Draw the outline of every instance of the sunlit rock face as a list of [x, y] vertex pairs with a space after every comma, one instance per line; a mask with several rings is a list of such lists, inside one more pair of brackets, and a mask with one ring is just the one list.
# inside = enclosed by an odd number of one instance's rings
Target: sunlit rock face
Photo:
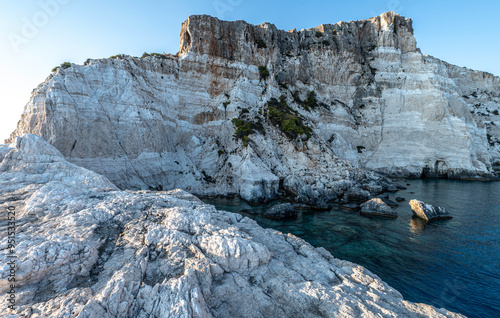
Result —
[[[499, 79], [489, 74], [460, 68], [421, 54], [416, 45], [411, 20], [389, 12], [371, 19], [323, 25], [307, 30], [283, 31], [268, 23], [256, 26], [241, 21], [227, 22], [208, 16], [192, 16], [182, 25], [180, 50], [177, 55], [150, 56], [145, 58], [125, 57], [89, 60], [84, 64], [58, 70], [35, 90], [11, 139], [29, 133], [40, 135], [57, 148], [71, 162], [105, 175], [120, 188], [153, 189], [181, 188], [196, 194], [238, 194], [249, 201], [266, 201], [278, 195], [285, 180], [293, 180], [288, 191], [303, 202], [323, 205], [329, 202], [346, 200], [345, 193], [354, 187], [357, 192], [363, 189], [388, 188], [387, 180], [366, 170], [372, 170], [392, 176], [445, 176], [458, 178], [491, 175], [493, 161], [500, 161], [497, 124], [500, 96]], [[273, 124], [266, 114], [268, 100], [282, 96], [312, 130], [310, 138], [291, 138]], [[234, 136], [236, 126], [230, 121], [244, 114], [249, 119], [262, 124], [263, 129], [248, 136], [248, 146]], [[317, 106], [309, 107], [300, 102], [307, 99], [311, 91], [316, 92]], [[259, 66], [265, 66], [270, 73], [268, 77], [260, 75]]]

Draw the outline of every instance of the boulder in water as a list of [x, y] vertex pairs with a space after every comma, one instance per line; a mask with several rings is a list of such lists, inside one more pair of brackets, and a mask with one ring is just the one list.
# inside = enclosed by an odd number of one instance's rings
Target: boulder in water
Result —
[[397, 218], [397, 212], [395, 211], [389, 206], [380, 198], [374, 198], [360, 205], [361, 209], [361, 214], [369, 215], [373, 215], [386, 217]]
[[282, 219], [293, 218], [297, 216], [297, 212], [295, 208], [289, 203], [282, 203], [274, 205], [265, 212], [263, 214], [264, 217], [274, 219]]
[[413, 198], [409, 203], [412, 209], [414, 215], [423, 219], [429, 221], [436, 219], [451, 219], [452, 217], [447, 210], [443, 207], [434, 206], [430, 204], [419, 201]]

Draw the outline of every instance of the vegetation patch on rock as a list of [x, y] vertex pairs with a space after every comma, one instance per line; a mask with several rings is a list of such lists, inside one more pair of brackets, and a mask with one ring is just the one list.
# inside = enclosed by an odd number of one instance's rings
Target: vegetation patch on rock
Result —
[[257, 47], [260, 48], [267, 48], [267, 46], [266, 42], [265, 42], [261, 39], [260, 39], [256, 41]]
[[235, 133], [232, 135], [237, 139], [242, 140], [244, 147], [248, 146], [249, 140], [250, 142], [249, 136], [257, 131], [265, 135], [265, 131], [261, 121], [260, 117], [256, 116], [254, 119], [250, 119], [249, 113], [248, 109], [243, 109], [238, 118], [232, 119], [232, 123], [235, 125], [236, 129]]
[[261, 80], [265, 80], [269, 77], [270, 73], [266, 66], [259, 66], [259, 70], [260, 78]]
[[150, 56], [160, 58], [166, 59], [168, 57], [164, 54], [156, 53], [150, 53], [144, 52], [142, 56], [141, 57], [141, 58], [145, 58]]
[[59, 66], [57, 66], [52, 69], [52, 72], [55, 72], [58, 68], [62, 67], [60, 68], [66, 69], [70, 67], [71, 67], [71, 63], [69, 62], [64, 62]]
[[298, 112], [290, 108], [288, 104], [284, 95], [281, 95], [278, 101], [276, 98], [271, 98], [268, 102], [268, 110], [269, 118], [272, 124], [278, 127], [285, 135], [291, 139], [296, 139], [300, 137], [306, 140], [310, 138], [311, 136], [312, 129], [304, 123], [304, 118], [298, 114]]
[[313, 109], [317, 107], [318, 105], [317, 95], [316, 95], [315, 91], [310, 91], [308, 94], [307, 99], [303, 100], [300, 99], [299, 92], [300, 91], [296, 90], [292, 93], [292, 96], [295, 102], [300, 105], [304, 107], [307, 111], [310, 111], [311, 107]]

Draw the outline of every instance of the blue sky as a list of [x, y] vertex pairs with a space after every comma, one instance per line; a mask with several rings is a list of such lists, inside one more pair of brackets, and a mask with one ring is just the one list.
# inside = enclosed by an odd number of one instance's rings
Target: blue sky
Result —
[[300, 1], [226, 0], [166, 1], [154, 0], [148, 1], [116, 0], [26, 0], [20, 1], [0, 0], [0, 138], [0, 144], [15, 127], [33, 89], [47, 77], [53, 67], [65, 61], [81, 64], [88, 58], [101, 58], [121, 53], [139, 56], [144, 52], [159, 52], [174, 53], [178, 52], [180, 25], [190, 14], [208, 14], [227, 20], [243, 20], [255, 24], [266, 22], [274, 23], [278, 28], [287, 30], [313, 27], [323, 23], [365, 19], [387, 11], [392, 11], [413, 19], [417, 43], [424, 54], [428, 54], [457, 65], [490, 72], [500, 76], [500, 64], [498, 60], [500, 49], [499, 1], [438, 1], [420, 0]]

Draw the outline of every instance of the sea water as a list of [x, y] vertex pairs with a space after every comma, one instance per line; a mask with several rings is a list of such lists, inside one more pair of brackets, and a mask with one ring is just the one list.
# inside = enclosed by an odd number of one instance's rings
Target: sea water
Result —
[[[458, 312], [470, 317], [500, 317], [500, 182], [477, 182], [429, 179], [417, 180], [397, 180], [408, 189], [389, 195], [394, 202], [396, 197], [406, 198], [396, 209], [399, 215], [396, 220], [362, 216], [359, 212], [336, 207], [329, 211], [303, 210], [296, 219], [279, 221], [266, 219], [247, 212], [258, 212], [266, 209], [271, 205], [251, 206], [238, 199], [203, 199], [208, 203], [215, 205], [218, 209], [237, 212], [254, 219], [262, 226], [297, 235], [315, 246], [324, 247], [336, 257], [363, 265], [403, 294], [404, 298], [413, 302], [420, 302]], [[413, 216], [408, 201], [412, 199], [417, 199], [431, 204], [445, 207], [454, 218], [450, 220], [436, 221], [426, 224]]]

